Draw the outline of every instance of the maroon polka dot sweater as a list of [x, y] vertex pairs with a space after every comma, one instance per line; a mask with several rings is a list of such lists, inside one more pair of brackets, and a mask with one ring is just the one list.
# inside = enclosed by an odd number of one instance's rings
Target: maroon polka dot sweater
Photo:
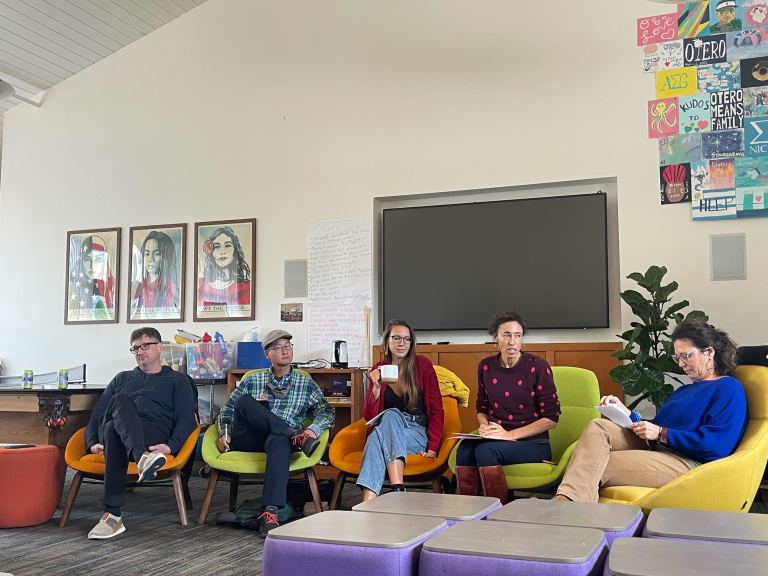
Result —
[[[484, 358], [478, 365], [478, 395], [476, 405], [477, 412], [488, 415], [489, 421], [498, 423], [508, 430], [520, 428], [540, 418], [546, 418], [555, 422], [559, 421], [560, 407], [550, 366], [543, 358], [523, 352], [519, 361], [514, 367], [506, 368], [501, 365], [499, 355]], [[547, 439], [549, 433], [545, 432], [529, 439]]]

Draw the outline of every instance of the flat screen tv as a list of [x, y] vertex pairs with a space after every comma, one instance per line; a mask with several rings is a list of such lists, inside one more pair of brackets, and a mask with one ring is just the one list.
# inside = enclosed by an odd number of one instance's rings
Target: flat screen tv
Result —
[[516, 309], [532, 329], [604, 328], [609, 326], [606, 203], [605, 193], [431, 206], [385, 209], [383, 213], [382, 324], [395, 318], [407, 321], [417, 330], [466, 330], [487, 329], [493, 314]]

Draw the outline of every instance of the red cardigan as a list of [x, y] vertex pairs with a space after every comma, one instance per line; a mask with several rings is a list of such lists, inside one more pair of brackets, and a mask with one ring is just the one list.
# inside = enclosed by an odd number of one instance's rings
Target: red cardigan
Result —
[[[428, 450], [438, 451], [442, 435], [444, 418], [442, 400], [434, 368], [430, 360], [423, 356], [417, 354], [415, 368], [417, 386], [424, 399], [424, 406], [428, 421], [427, 426]], [[378, 399], [373, 399], [373, 382], [369, 379], [363, 410], [364, 420], [369, 420], [384, 410], [384, 396], [388, 385], [382, 381]], [[374, 370], [383, 364], [392, 364], [386, 359], [374, 364], [370, 370]]]

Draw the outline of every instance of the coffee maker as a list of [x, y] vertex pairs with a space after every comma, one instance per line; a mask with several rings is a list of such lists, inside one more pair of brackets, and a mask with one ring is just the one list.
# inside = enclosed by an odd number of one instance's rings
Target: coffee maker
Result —
[[343, 340], [334, 340], [333, 345], [332, 360], [331, 367], [336, 369], [341, 368], [348, 368], [348, 361], [347, 342]]

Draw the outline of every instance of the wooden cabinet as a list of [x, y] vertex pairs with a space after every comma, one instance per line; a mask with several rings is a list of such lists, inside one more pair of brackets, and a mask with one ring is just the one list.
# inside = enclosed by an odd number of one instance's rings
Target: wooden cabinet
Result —
[[[338, 397], [326, 396], [327, 400], [335, 409], [336, 414], [334, 428], [331, 432], [332, 437], [342, 428], [362, 417], [362, 403], [364, 395], [364, 374], [362, 370], [356, 368], [342, 369], [314, 369], [300, 368], [309, 374], [323, 391], [335, 382], [346, 381], [351, 382], [351, 395], [347, 397]], [[228, 394], [232, 392], [244, 374], [250, 370], [238, 369], [228, 371], [227, 380], [227, 386]]]
[[[622, 348], [622, 342], [610, 342], [560, 343], [526, 343], [524, 351], [543, 357], [552, 366], [573, 366], [592, 370], [597, 376], [602, 395], [611, 394], [623, 399], [624, 395], [621, 387], [610, 379], [609, 370], [621, 363], [611, 355]], [[477, 394], [477, 366], [482, 359], [497, 352], [495, 344], [452, 344], [434, 345], [417, 345], [416, 352], [430, 359], [432, 363], [447, 368], [460, 377], [470, 390], [469, 408], [459, 407], [463, 430], [470, 431], [477, 428], [475, 405]], [[383, 352], [382, 345], [373, 346], [373, 361], [381, 360]]]

